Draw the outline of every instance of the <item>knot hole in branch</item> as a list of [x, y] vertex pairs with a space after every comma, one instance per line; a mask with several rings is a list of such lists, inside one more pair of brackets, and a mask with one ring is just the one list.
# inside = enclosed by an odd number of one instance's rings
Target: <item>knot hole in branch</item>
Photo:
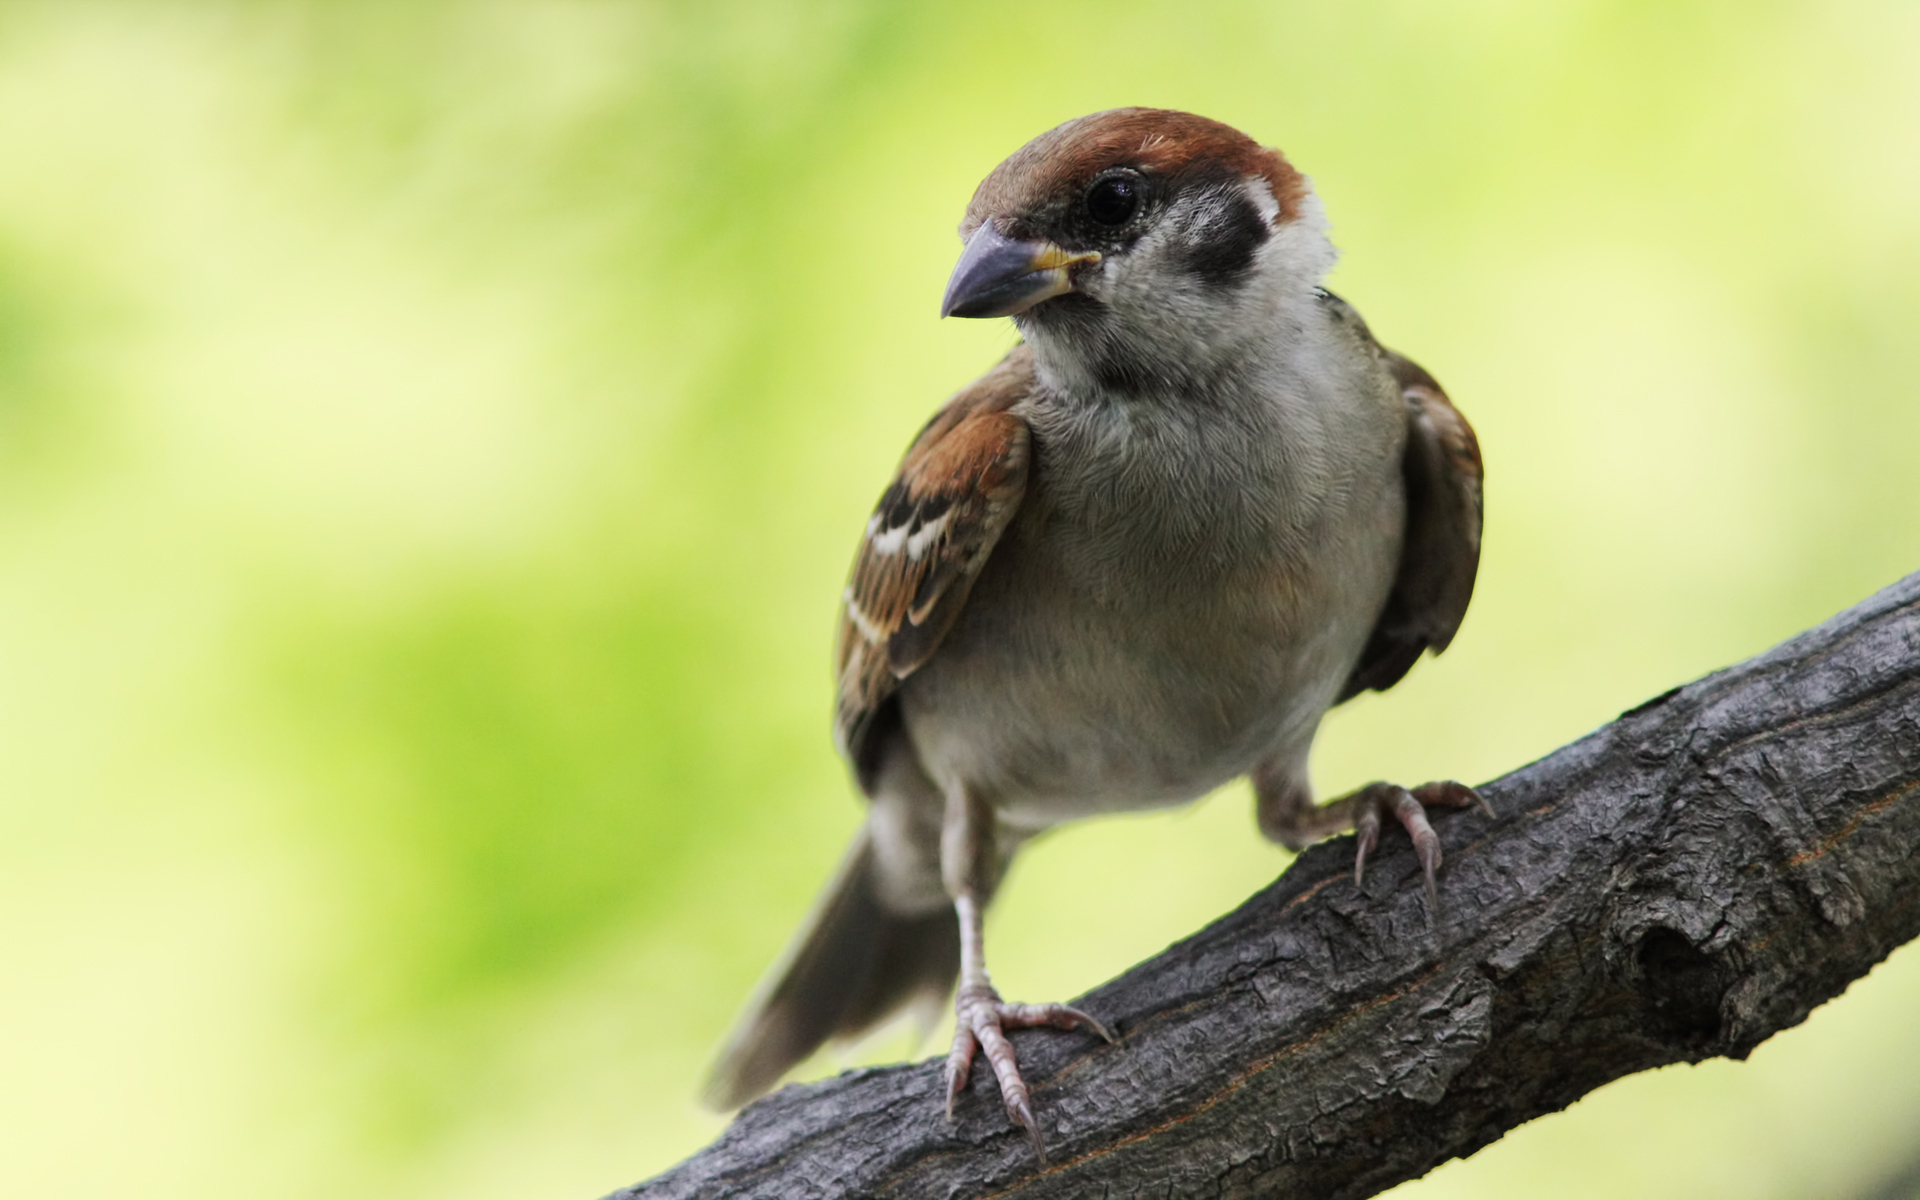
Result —
[[1690, 1050], [1703, 1049], [1721, 1036], [1721, 1003], [1729, 985], [1718, 965], [1681, 932], [1667, 927], [1653, 927], [1640, 939], [1636, 954], [1650, 1033], [1662, 1040]]

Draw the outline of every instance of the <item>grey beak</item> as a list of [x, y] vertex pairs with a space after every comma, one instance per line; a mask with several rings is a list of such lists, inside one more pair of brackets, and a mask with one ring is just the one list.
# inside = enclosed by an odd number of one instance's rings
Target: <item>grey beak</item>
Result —
[[941, 317], [986, 318], [1017, 314], [1049, 298], [1073, 290], [1070, 268], [1078, 264], [1099, 262], [1099, 253], [1071, 254], [1048, 240], [1015, 241], [1001, 235], [990, 218], [979, 226], [969, 240], [950, 279], [941, 308]]

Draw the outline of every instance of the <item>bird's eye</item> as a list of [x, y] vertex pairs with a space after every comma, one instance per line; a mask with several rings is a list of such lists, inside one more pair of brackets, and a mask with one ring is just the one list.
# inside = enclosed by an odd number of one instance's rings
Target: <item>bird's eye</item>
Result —
[[1123, 175], [1106, 177], [1096, 181], [1087, 192], [1085, 203], [1089, 215], [1096, 223], [1115, 228], [1125, 224], [1136, 214], [1140, 204], [1140, 189], [1136, 180]]

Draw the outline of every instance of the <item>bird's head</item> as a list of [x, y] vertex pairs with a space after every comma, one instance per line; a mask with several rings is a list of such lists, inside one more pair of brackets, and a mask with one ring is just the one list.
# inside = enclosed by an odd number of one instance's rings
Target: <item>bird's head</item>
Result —
[[978, 187], [959, 229], [966, 246], [943, 301], [942, 316], [1013, 317], [1045, 370], [1070, 391], [1138, 392], [1189, 389], [1242, 362], [1255, 341], [1283, 336], [1292, 307], [1305, 302], [1335, 258], [1312, 186], [1280, 153], [1217, 121], [1178, 111], [1132, 108], [1106, 111], [1067, 122], [1035, 138], [998, 166]]

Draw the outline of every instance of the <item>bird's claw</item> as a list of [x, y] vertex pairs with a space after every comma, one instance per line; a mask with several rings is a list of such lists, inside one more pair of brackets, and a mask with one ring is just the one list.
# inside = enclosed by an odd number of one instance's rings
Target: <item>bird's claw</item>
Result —
[[1014, 1051], [1005, 1031], [1026, 1028], [1089, 1029], [1111, 1044], [1116, 1039], [1100, 1022], [1084, 1012], [1064, 1004], [1025, 1004], [1004, 1002], [989, 983], [963, 984], [956, 997], [956, 1026], [953, 1044], [946, 1065], [946, 1113], [949, 1121], [953, 1120], [955, 1100], [968, 1083], [975, 1049], [983, 1053], [995, 1073], [1009, 1118], [1025, 1130], [1041, 1160], [1045, 1159], [1045, 1146], [1032, 1110], [1029, 1090], [1020, 1074]]
[[1355, 818], [1357, 841], [1354, 875], [1356, 888], [1363, 884], [1367, 858], [1377, 846], [1384, 819], [1390, 815], [1408, 831], [1421, 866], [1430, 915], [1438, 912], [1437, 873], [1442, 861], [1442, 846], [1426, 815], [1427, 808], [1477, 808], [1492, 817], [1494, 811], [1488, 801], [1472, 787], [1450, 780], [1430, 782], [1413, 789], [1382, 783], [1371, 785], [1363, 794]]

